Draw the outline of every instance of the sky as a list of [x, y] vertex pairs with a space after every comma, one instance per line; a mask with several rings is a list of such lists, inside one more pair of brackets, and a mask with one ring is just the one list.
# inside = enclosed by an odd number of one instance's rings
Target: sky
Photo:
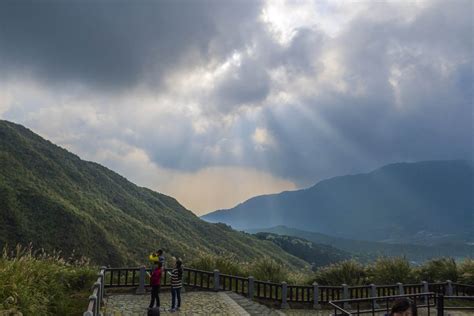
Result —
[[253, 196], [309, 187], [324, 178], [369, 171], [390, 163], [446, 159], [474, 159], [473, 112], [473, 1], [385, 1], [181, 0], [173, 1], [77, 0], [63, 1], [0, 1], [0, 118], [19, 123], [86, 160], [95, 161], [121, 174], [135, 183], [172, 196], [197, 215], [234, 206]]

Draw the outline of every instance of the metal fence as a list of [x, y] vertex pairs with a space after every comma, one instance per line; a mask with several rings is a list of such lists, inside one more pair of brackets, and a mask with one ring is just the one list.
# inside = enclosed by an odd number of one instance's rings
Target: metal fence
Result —
[[[413, 303], [415, 309], [424, 311], [424, 315], [431, 316], [429, 315], [445, 316], [445, 311], [452, 310], [469, 310], [474, 311], [474, 296], [446, 296], [442, 293], [432, 292], [400, 295], [394, 295], [370, 298], [348, 299], [330, 301], [329, 304], [334, 310], [333, 316], [347, 316], [369, 314], [374, 316], [383, 313], [389, 315], [391, 307], [396, 300], [403, 298], [409, 298]], [[446, 305], [451, 301], [456, 301], [456, 306], [450, 306]], [[460, 306], [459, 303], [467, 304], [467, 306]]]

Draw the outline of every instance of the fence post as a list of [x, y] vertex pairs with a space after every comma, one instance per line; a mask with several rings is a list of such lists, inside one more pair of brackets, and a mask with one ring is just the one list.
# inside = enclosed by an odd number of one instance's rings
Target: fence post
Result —
[[99, 315], [100, 311], [101, 303], [101, 283], [98, 281], [94, 283], [93, 288], [97, 288], [96, 305], [95, 309], [96, 311], [96, 315]]
[[453, 294], [453, 289], [452, 282], [451, 280], [447, 280], [447, 284], [446, 293], [447, 296], [452, 296]]
[[139, 284], [138, 288], [136, 290], [136, 294], [144, 294], [146, 293], [145, 286], [145, 279], [146, 269], [143, 265], [141, 268], [140, 266]]
[[285, 309], [289, 308], [289, 306], [287, 302], [287, 284], [284, 280], [281, 284], [282, 284], [282, 298], [281, 309]]
[[444, 296], [443, 294], [439, 294], [437, 297], [437, 316], [444, 316]]
[[320, 309], [321, 307], [321, 305], [319, 303], [319, 287], [318, 283], [314, 282], [313, 285], [313, 297], [314, 301], [313, 308], [316, 309]]
[[96, 295], [93, 295], [89, 296], [89, 302], [91, 301], [95, 302], [93, 304], [93, 312], [92, 312], [94, 316], [97, 315], [98, 315], [97, 310], [97, 297]]
[[101, 296], [101, 301], [103, 301], [103, 297], [105, 296], [105, 275], [107, 267], [106, 266], [102, 266], [100, 272], [102, 276], [101, 279]]
[[404, 288], [402, 283], [400, 282], [397, 283], [398, 287], [398, 295], [402, 295], [406, 294], [404, 292]]
[[[347, 284], [342, 284], [343, 290], [343, 299], [345, 300], [349, 300], [350, 298], [348, 286]], [[350, 309], [351, 307], [349, 303], [347, 302], [345, 302], [344, 305], [344, 309]]]
[[254, 294], [254, 278], [253, 276], [249, 276], [248, 279], [248, 298], [252, 300], [253, 300]]
[[[430, 292], [429, 291], [429, 286], [427, 281], [422, 281], [423, 288], [423, 292], [426, 293]], [[428, 304], [428, 295], [425, 295], [424, 298], [424, 303], [427, 304]]]
[[218, 269], [215, 269], [214, 272], [214, 291], [218, 292], [220, 288], [219, 281], [220, 277], [220, 273]]
[[371, 290], [371, 298], [373, 298], [373, 302], [374, 308], [379, 308], [379, 304], [378, 304], [376, 299], [374, 299], [378, 296], [377, 293], [377, 289], [375, 284], [370, 284]]
[[102, 287], [104, 280], [102, 271], [101, 270], [98, 274], [98, 281], [94, 284], [97, 285], [98, 291], [98, 301], [99, 309], [102, 304], [103, 292], [103, 287]]

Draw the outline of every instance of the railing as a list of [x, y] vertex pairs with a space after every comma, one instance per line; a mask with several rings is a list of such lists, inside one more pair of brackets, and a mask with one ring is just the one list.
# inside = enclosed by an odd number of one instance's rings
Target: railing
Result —
[[227, 291], [231, 291], [244, 295], [248, 295], [248, 289], [249, 279], [247, 278], [235, 276], [224, 274], [219, 274], [219, 285], [220, 285], [219, 289], [222, 290]]
[[[443, 305], [443, 309], [446, 310], [469, 310], [474, 311], [474, 296], [444, 296], [444, 299], [448, 301], [455, 301], [457, 302], [456, 306], [449, 306]], [[467, 301], [471, 303], [471, 305], [469, 306], [459, 306], [459, 302]]]
[[438, 311], [442, 311], [437, 315], [443, 315], [443, 295], [438, 296], [438, 293], [427, 292], [429, 293], [424, 293], [400, 295], [393, 295], [374, 298], [367, 298], [349, 299], [330, 301], [329, 303], [334, 309], [334, 316], [344, 315], [348, 315], [350, 316], [355, 315], [368, 314], [375, 315], [381, 312], [389, 313], [393, 302], [398, 299], [403, 298], [408, 298], [412, 300], [417, 308], [427, 308], [427, 315], [430, 316], [432, 307], [437, 307]]
[[258, 280], [254, 281], [255, 291], [255, 296], [256, 298], [265, 300], [269, 299], [270, 300], [277, 301], [281, 300], [282, 294], [282, 284], [280, 283], [267, 282], [263, 281], [256, 281]]
[[453, 287], [450, 293], [450, 295], [461, 296], [474, 296], [474, 285], [461, 284], [457, 283], [453, 283], [452, 286]]
[[[285, 282], [279, 283], [257, 280], [252, 277], [245, 278], [221, 273], [217, 270], [212, 271], [184, 268], [183, 273], [183, 285], [196, 289], [218, 291], [232, 291], [253, 299], [280, 304], [281, 308], [287, 308], [289, 304], [300, 305], [307, 305], [312, 304], [314, 308], [318, 308], [331, 302], [355, 299], [368, 299], [375, 302], [376, 307], [380, 298], [404, 295], [419, 295], [426, 293], [444, 294], [448, 297], [468, 297], [474, 295], [474, 285], [454, 283], [450, 281], [438, 283], [430, 283], [424, 282], [417, 284], [375, 285], [348, 286], [344, 284], [340, 286], [321, 286], [316, 283], [312, 285], [289, 285]], [[136, 288], [136, 294], [145, 293], [148, 287], [146, 273], [152, 270], [144, 267], [135, 267], [133, 268], [102, 268], [98, 281], [94, 285], [93, 294], [89, 300], [89, 307], [85, 315], [97, 315], [105, 288]], [[165, 287], [170, 285], [170, 277], [164, 272], [161, 284]]]
[[82, 315], [87, 316], [96, 316], [100, 315], [100, 309], [102, 304], [104, 293], [104, 284], [106, 267], [102, 267], [99, 272], [97, 281], [94, 284], [92, 288], [92, 294], [89, 298], [88, 306], [86, 312]]

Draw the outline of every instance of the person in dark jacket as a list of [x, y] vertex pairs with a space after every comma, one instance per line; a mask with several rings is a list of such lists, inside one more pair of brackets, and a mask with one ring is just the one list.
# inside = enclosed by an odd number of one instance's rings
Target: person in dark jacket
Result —
[[156, 262], [155, 267], [152, 272], [150, 276], [150, 284], [152, 288], [151, 295], [151, 299], [149, 307], [150, 309], [154, 308], [155, 302], [156, 300], [156, 305], [159, 309], [160, 305], [160, 300], [159, 296], [161, 279], [162, 273], [162, 263], [160, 262]]
[[389, 315], [392, 316], [417, 316], [417, 308], [413, 301], [407, 298], [400, 298], [394, 302]]
[[182, 261], [178, 259], [176, 263], [175, 267], [170, 274], [171, 276], [172, 302], [170, 312], [174, 312], [180, 309], [181, 305], [181, 298], [180, 294], [182, 286], [182, 280], [183, 274]]

